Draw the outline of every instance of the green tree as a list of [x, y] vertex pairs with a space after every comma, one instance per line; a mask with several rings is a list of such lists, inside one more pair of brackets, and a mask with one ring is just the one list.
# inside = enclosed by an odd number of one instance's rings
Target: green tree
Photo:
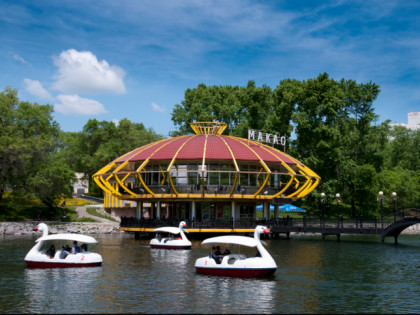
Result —
[[[0, 136], [0, 196], [7, 189], [11, 190], [13, 194], [21, 199], [38, 198], [50, 207], [54, 207], [53, 199], [62, 194], [69, 194], [69, 187], [74, 177], [67, 165], [57, 166], [55, 160], [59, 145], [59, 124], [52, 119], [53, 107], [49, 105], [39, 105], [35, 103], [19, 102], [16, 90], [6, 88], [4, 92], [0, 94], [1, 125]], [[47, 189], [48, 185], [53, 189]], [[53, 184], [48, 182], [54, 180]]]
[[157, 134], [151, 129], [146, 129], [142, 123], [134, 123], [126, 119], [122, 119], [117, 126], [114, 122], [100, 121], [91, 118], [85, 125], [82, 132], [74, 133], [63, 133], [62, 138], [65, 149], [61, 154], [62, 159], [74, 169], [78, 172], [84, 173], [85, 179], [89, 179], [89, 191], [98, 194], [102, 193], [101, 189], [91, 179], [93, 174], [112, 161], [122, 155], [134, 149], [155, 141], [162, 139], [163, 137]]
[[182, 102], [176, 105], [172, 115], [172, 120], [179, 129], [175, 135], [190, 133], [190, 123], [196, 121], [220, 121], [228, 124], [227, 134], [246, 137], [248, 128], [264, 130], [265, 132], [287, 134], [287, 152], [301, 161], [321, 176], [321, 183], [313, 193], [306, 197], [305, 204], [314, 210], [319, 206], [319, 193], [323, 190], [332, 201], [336, 193], [340, 193], [343, 202], [350, 204], [350, 212], [345, 215], [353, 216], [359, 214], [368, 215], [375, 212], [378, 176], [386, 169], [400, 168], [413, 171], [409, 189], [419, 189], [419, 181], [415, 171], [420, 168], [420, 133], [398, 128], [391, 129], [388, 122], [377, 124], [378, 119], [373, 104], [380, 92], [379, 86], [372, 82], [360, 83], [353, 80], [333, 80], [326, 72], [315, 78], [302, 81], [287, 79], [280, 81], [278, 86], [273, 90], [266, 86], [256, 87], [254, 81], [249, 81], [246, 87], [218, 86], [208, 86], [201, 84], [195, 89], [188, 89]]
[[401, 168], [415, 171], [420, 169], [420, 130], [413, 130], [400, 126], [395, 126], [390, 129], [389, 136], [387, 140], [387, 144], [385, 158], [385, 166], [388, 168], [401, 167]]
[[391, 197], [393, 192], [397, 192], [397, 201], [398, 207], [404, 209], [404, 208], [419, 207], [420, 195], [420, 172], [406, 169], [399, 167], [395, 167], [397, 168], [384, 170], [376, 176], [374, 190], [377, 196], [379, 191], [383, 191], [386, 197], [386, 203]]
[[[267, 118], [273, 110], [273, 95], [270, 87], [266, 86], [260, 87], [256, 87], [254, 81], [249, 81], [246, 87], [218, 86], [207, 86], [200, 83], [196, 89], [187, 89], [185, 93], [185, 98], [180, 104], [176, 104], [172, 113], [172, 120], [179, 129], [173, 133], [174, 136], [191, 133], [190, 123], [195, 122], [220, 121], [226, 123], [228, 127], [224, 133], [243, 137], [247, 137], [248, 128], [259, 129], [264, 129], [266, 124], [269, 129], [274, 125], [266, 123]], [[265, 130], [269, 132], [272, 130]]]
[[[344, 201], [351, 204], [350, 217], [356, 214], [356, 206], [366, 204], [369, 188], [367, 183], [363, 190], [356, 176], [363, 176], [363, 171], [371, 174], [371, 165], [379, 172], [383, 163], [379, 138], [381, 134], [372, 125], [377, 118], [372, 105], [379, 92], [379, 87], [373, 83], [359, 84], [352, 80], [346, 80], [336, 81], [324, 73], [315, 78], [303, 82], [301, 90], [297, 90], [296, 106], [292, 116], [292, 120], [296, 127], [296, 139], [294, 143], [294, 154], [304, 163], [316, 171], [323, 178], [318, 190], [324, 190], [324, 187], [336, 190], [328, 193], [334, 194], [339, 191]], [[313, 202], [317, 203], [317, 198], [313, 197]], [[336, 184], [331, 186], [331, 181]]]

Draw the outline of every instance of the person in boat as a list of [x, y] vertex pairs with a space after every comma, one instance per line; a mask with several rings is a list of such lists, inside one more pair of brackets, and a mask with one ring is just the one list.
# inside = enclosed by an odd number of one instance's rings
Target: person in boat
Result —
[[224, 256], [231, 254], [231, 252], [229, 248], [230, 247], [226, 247], [223, 253], [221, 254]]
[[65, 247], [63, 245], [63, 248], [62, 253], [60, 258], [63, 259], [64, 259], [70, 254], [71, 250], [70, 246], [67, 243]]
[[223, 255], [222, 254], [220, 248], [220, 246], [216, 246], [216, 249], [215, 254], [219, 256]]
[[156, 238], [160, 243], [162, 238], [162, 237], [160, 233], [159, 232], [156, 234]]
[[71, 251], [71, 254], [76, 254], [81, 252], [81, 248], [78, 245], [77, 241], [73, 241], [73, 247]]
[[213, 247], [212, 248], [212, 252], [210, 256], [214, 259], [217, 264], [220, 264], [222, 260], [222, 259], [221, 255], [218, 255], [217, 252], [217, 248]]
[[81, 247], [81, 252], [87, 252], [87, 244], [82, 244]]
[[50, 259], [54, 258], [56, 252], [55, 250], [55, 246], [52, 244], [49, 249], [46, 253], [46, 254]]

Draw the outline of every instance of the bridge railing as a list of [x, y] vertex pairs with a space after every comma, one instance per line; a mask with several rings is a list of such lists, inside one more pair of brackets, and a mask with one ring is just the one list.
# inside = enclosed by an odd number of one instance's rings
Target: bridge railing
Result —
[[[303, 216], [302, 218], [293, 218], [291, 217], [265, 220], [266, 219], [252, 219], [222, 220], [220, 219], [216, 220], [164, 219], [159, 220], [155, 219], [149, 219], [130, 217], [122, 217], [121, 220], [120, 227], [131, 228], [155, 228], [165, 226], [178, 226], [181, 221], [185, 221], [188, 228], [198, 228], [203, 229], [214, 228], [229, 229], [233, 228], [238, 229], [252, 229], [259, 225], [265, 225], [271, 228], [300, 227], [305, 228], [381, 228], [382, 226], [380, 218], [358, 218], [344, 219], [343, 217], [337, 218], [331, 218], [323, 219]], [[392, 223], [390, 220], [384, 220], [384, 227]]]

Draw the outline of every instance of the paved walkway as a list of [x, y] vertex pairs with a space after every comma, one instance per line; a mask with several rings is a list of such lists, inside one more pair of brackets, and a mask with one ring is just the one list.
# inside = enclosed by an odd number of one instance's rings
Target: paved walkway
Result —
[[[114, 221], [109, 220], [104, 218], [92, 215], [89, 214], [86, 210], [87, 207], [86, 206], [83, 206], [76, 208], [76, 212], [77, 212], [79, 217], [85, 217], [90, 218], [102, 223], [106, 223], [115, 225], [119, 225], [119, 223]], [[102, 208], [100, 207], [95, 207], [100, 209]]]

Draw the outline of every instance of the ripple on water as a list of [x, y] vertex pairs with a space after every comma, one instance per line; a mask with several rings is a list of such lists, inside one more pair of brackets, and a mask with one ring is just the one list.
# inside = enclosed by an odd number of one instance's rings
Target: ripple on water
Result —
[[311, 239], [277, 240], [268, 240], [268, 249], [279, 266], [273, 278], [265, 279], [246, 279], [200, 275], [195, 272], [194, 265], [196, 259], [208, 254], [209, 248], [200, 246], [200, 242], [193, 242], [192, 250], [181, 251], [150, 249], [149, 240], [135, 240], [133, 236], [109, 235], [99, 235], [97, 250], [104, 258], [103, 267], [56, 269], [26, 269], [23, 259], [33, 244], [34, 238], [16, 236], [0, 239], [0, 284], [2, 288], [0, 296], [0, 313], [249, 313], [418, 313], [420, 280], [418, 276], [420, 256], [420, 236], [402, 238], [399, 245], [381, 244], [379, 239], [370, 238], [360, 242], [350, 237], [343, 237], [341, 242], [330, 240], [323, 241]]

